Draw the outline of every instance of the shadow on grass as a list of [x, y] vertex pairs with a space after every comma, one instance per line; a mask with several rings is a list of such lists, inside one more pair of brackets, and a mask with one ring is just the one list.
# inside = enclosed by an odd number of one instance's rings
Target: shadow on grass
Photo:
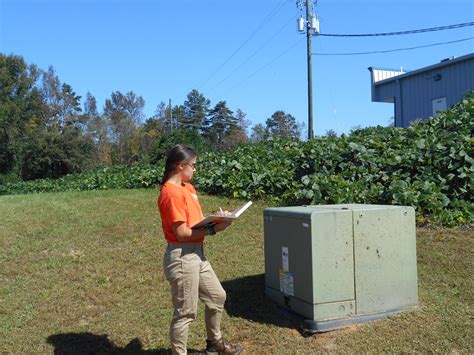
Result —
[[259, 274], [222, 282], [222, 284], [227, 294], [227, 298], [225, 304], [225, 309], [230, 316], [246, 319], [254, 322], [266, 324], [272, 324], [280, 327], [289, 328], [299, 328], [299, 320], [291, 314], [278, 307], [275, 303], [265, 296], [264, 274]]
[[[87, 332], [82, 333], [68, 333], [51, 335], [47, 338], [47, 342], [55, 347], [54, 354], [148, 354], [171, 354], [171, 349], [144, 350], [142, 344], [138, 338], [133, 339], [126, 347], [119, 347], [115, 345], [108, 339], [108, 335], [98, 335]], [[203, 354], [203, 352], [193, 349], [188, 349], [188, 353], [193, 354]]]
[[[222, 284], [227, 294], [225, 309], [230, 316], [249, 320], [258, 323], [275, 325], [284, 328], [291, 328], [299, 330], [300, 320], [284, 310], [280, 308], [273, 302], [265, 296], [264, 289], [264, 274], [259, 274], [222, 282]], [[124, 347], [118, 347], [109, 340], [107, 334], [99, 335], [87, 332], [82, 333], [64, 333], [51, 335], [47, 338], [47, 342], [55, 347], [54, 354], [167, 354], [171, 354], [171, 349], [167, 349], [163, 348], [159, 349], [145, 350], [138, 338], [133, 339], [129, 344]], [[188, 353], [193, 354], [203, 354], [203, 350], [188, 349]]]

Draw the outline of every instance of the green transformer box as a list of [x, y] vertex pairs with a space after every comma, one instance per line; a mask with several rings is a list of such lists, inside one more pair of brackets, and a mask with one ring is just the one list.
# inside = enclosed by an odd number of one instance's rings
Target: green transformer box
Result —
[[417, 278], [415, 213], [413, 207], [399, 206], [342, 204], [338, 205], [327, 205], [267, 208], [264, 212], [265, 289], [267, 296], [305, 319], [306, 329], [311, 332], [322, 332], [383, 317], [415, 307], [418, 303]]

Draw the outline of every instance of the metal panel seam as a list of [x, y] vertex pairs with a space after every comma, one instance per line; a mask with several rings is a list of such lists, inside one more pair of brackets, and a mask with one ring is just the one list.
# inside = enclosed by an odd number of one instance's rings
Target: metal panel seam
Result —
[[[313, 234], [314, 222], [314, 213], [311, 213], [310, 220], [309, 218], [310, 228], [310, 246], [311, 250], [310, 255], [310, 263], [311, 267], [309, 268], [311, 273], [310, 279], [311, 279], [312, 284], [310, 288], [311, 290], [311, 298], [312, 302], [314, 302], [315, 296], [314, 288], [315, 280], [315, 275], [313, 272], [313, 263], [314, 245], [315, 241], [313, 238]], [[313, 319], [314, 317], [314, 309], [313, 311]]]
[[354, 301], [354, 310], [355, 314], [359, 314], [357, 312], [357, 303], [356, 294], [357, 296], [356, 287], [356, 274], [355, 255], [355, 238], [354, 219], [354, 215], [355, 211], [353, 209], [352, 214], [352, 236], [353, 242], [352, 246], [353, 250], [353, 268], [354, 296], [353, 295]]
[[[266, 287], [277, 292], [281, 294], [285, 297], [291, 297], [291, 298], [299, 301], [309, 305], [314, 305], [314, 303], [308, 302], [308, 301], [292, 295], [288, 295], [284, 294], [278, 289], [276, 289], [270, 286], [266, 285]], [[292, 307], [290, 306], [289, 306], [290, 308]], [[333, 302], [336, 303], [338, 302]]]
[[355, 304], [355, 300], [353, 299], [346, 299], [348, 300], [343, 300], [328, 302], [314, 303], [314, 305], [318, 305], [335, 304], [345, 302], [354, 302]]

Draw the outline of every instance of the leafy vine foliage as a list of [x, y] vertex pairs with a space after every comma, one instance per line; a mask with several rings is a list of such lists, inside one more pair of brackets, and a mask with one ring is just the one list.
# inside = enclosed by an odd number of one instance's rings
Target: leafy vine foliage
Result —
[[[472, 194], [474, 170], [473, 164], [474, 96], [470, 92], [466, 97], [446, 112], [440, 113], [426, 121], [417, 122], [408, 128], [374, 127], [355, 130], [348, 135], [320, 137], [310, 142], [270, 138], [264, 141], [242, 144], [233, 150], [225, 152], [208, 152], [200, 155], [198, 168], [194, 182], [201, 192], [243, 199], [265, 199], [281, 205], [359, 203], [408, 205], [415, 206], [419, 222], [434, 222], [450, 226], [473, 223], [474, 217]], [[46, 179], [17, 183], [8, 183], [0, 186], [0, 194], [11, 194], [52, 191], [150, 187], [157, 184], [161, 176], [163, 161], [156, 164], [106, 167], [76, 175], [68, 175], [57, 180]]]

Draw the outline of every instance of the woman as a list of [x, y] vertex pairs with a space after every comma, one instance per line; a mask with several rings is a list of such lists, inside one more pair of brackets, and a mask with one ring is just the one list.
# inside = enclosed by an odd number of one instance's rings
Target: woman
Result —
[[167, 156], [164, 175], [161, 182], [161, 190], [158, 202], [162, 223], [163, 231], [168, 244], [164, 257], [163, 265], [165, 275], [171, 286], [172, 300], [174, 312], [170, 327], [170, 337], [173, 354], [186, 354], [186, 348], [189, 324], [197, 317], [198, 298], [205, 303], [205, 320], [207, 333], [206, 348], [206, 353], [215, 354], [238, 354], [241, 350], [240, 346], [234, 346], [224, 341], [220, 329], [220, 325], [226, 294], [205, 255], [203, 249], [203, 242], [206, 236], [213, 235], [226, 229], [232, 223], [228, 222], [220, 223], [211, 228], [195, 229], [189, 228], [204, 218], [195, 188], [186, 181], [191, 179], [196, 168], [197, 155], [191, 148], [183, 145], [177, 145], [169, 151]]

